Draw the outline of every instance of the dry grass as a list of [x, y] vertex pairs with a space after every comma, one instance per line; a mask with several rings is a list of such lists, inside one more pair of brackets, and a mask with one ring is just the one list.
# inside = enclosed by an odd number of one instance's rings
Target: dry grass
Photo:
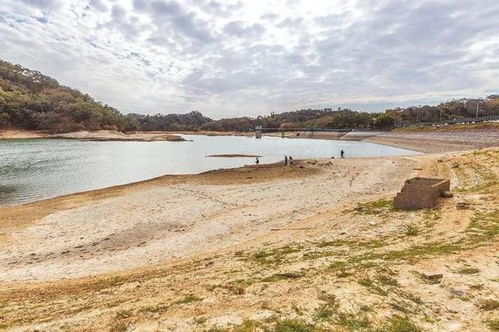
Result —
[[[186, 328], [201, 331], [394, 331], [445, 330], [446, 323], [459, 323], [465, 329], [485, 330], [498, 328], [499, 324], [493, 315], [499, 303], [489, 295], [498, 292], [499, 283], [490, 276], [498, 246], [499, 223], [498, 192], [482, 185], [490, 181], [491, 175], [497, 176], [497, 152], [481, 151], [477, 154], [467, 154], [447, 157], [436, 170], [447, 169], [466, 189], [455, 199], [442, 200], [437, 208], [424, 211], [392, 211], [385, 196], [376, 196], [369, 202], [352, 202], [353, 206], [326, 212], [303, 221], [312, 230], [273, 233], [253, 242], [218, 252], [157, 266], [93, 278], [45, 283], [17, 283], [0, 285], [0, 326], [4, 328], [19, 327], [24, 330], [41, 324], [42, 329], [51, 330], [65, 326], [71, 330], [103, 329], [121, 331], [151, 324], [163, 329]], [[427, 282], [419, 272], [438, 269], [444, 276], [440, 283]], [[472, 202], [473, 211], [456, 211], [455, 201], [464, 198]], [[450, 288], [467, 289], [466, 296], [453, 299], [449, 294]], [[456, 306], [454, 301], [462, 301], [468, 299], [469, 307]], [[367, 221], [376, 221], [376, 226], [366, 228]], [[460, 167], [452, 168], [453, 163], [458, 163]]]

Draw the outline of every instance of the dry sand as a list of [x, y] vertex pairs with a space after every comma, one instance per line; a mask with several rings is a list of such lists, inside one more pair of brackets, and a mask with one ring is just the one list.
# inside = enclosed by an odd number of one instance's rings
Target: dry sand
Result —
[[[242, 323], [248, 331], [294, 326], [347, 330], [356, 326], [392, 328], [418, 326], [429, 331], [482, 331], [496, 323], [499, 297], [498, 235], [499, 229], [499, 152], [498, 148], [469, 152], [379, 158], [299, 161], [294, 167], [271, 165], [212, 172], [189, 176], [167, 176], [139, 183], [72, 195], [15, 207], [0, 208], [0, 273], [0, 327], [22, 330], [72, 330], [203, 331], [213, 327], [234, 328]], [[436, 209], [404, 212], [391, 210], [388, 200], [400, 189], [405, 179], [417, 175], [450, 177], [455, 198], [441, 200]], [[441, 280], [426, 280], [419, 274], [434, 271], [444, 274]], [[456, 202], [470, 202], [470, 209], [457, 210]]]
[[[40, 218], [39, 213], [26, 213], [27, 206], [23, 206], [23, 227], [8, 233], [9, 239], [0, 245], [0, 280], [45, 280], [86, 276], [158, 263], [169, 259], [189, 256], [196, 253], [212, 251], [262, 235], [274, 228], [283, 227], [308, 217], [332, 205], [370, 195], [382, 190], [394, 192], [400, 185], [407, 173], [415, 173], [411, 171], [415, 163], [412, 159], [398, 158], [374, 158], [361, 160], [350, 159], [331, 161], [319, 161], [313, 165], [309, 162], [290, 168], [271, 166], [210, 173], [198, 177], [208, 181], [200, 183], [195, 176], [170, 176], [133, 185], [96, 191], [108, 197], [83, 203], [75, 208], [54, 210]], [[233, 183], [218, 184], [217, 177], [224, 178], [231, 172], [239, 173]], [[275, 179], [270, 182], [237, 183], [259, 177]], [[10, 209], [0, 217], [0, 225], [9, 221], [9, 211], [16, 211], [15, 207]], [[33, 204], [41, 208], [53, 202], [49, 201]], [[65, 203], [65, 199], [56, 199], [58, 206]], [[69, 195], [67, 199], [72, 200], [75, 196]]]
[[[357, 141], [362, 141], [393, 146], [426, 153], [438, 153], [442, 152], [470, 150], [479, 148], [494, 147], [499, 146], [499, 126], [491, 126], [490, 128], [482, 129], [466, 129], [459, 127], [454, 130], [441, 131], [437, 129], [433, 130], [428, 129], [419, 131], [415, 130], [405, 131], [367, 131], [337, 132], [285, 132], [285, 138], [302, 138], [323, 139]], [[281, 137], [281, 133], [268, 133], [264, 135]]]

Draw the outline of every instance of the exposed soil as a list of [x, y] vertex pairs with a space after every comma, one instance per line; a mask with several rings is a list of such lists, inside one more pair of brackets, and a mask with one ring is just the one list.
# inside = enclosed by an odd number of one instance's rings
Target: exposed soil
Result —
[[44, 131], [9, 130], [0, 131], [0, 139], [17, 139], [54, 138], [73, 139], [97, 141], [142, 141], [146, 142], [155, 141], [185, 141], [185, 139], [180, 136], [169, 133], [161, 132], [145, 132], [123, 133], [117, 131], [111, 130], [84, 131], [65, 133], [51, 133]]
[[[0, 327], [24, 330], [148, 330], [202, 331], [214, 328], [241, 331], [273, 330], [277, 331], [370, 330], [377, 328], [389, 331], [484, 331], [497, 325], [499, 302], [499, 240], [499, 148], [468, 152], [383, 158], [301, 161], [293, 167], [274, 165], [210, 172], [194, 176], [168, 176], [139, 183], [68, 196], [22, 206], [0, 209], [0, 231], [5, 233], [0, 247]], [[391, 209], [390, 200], [407, 178], [415, 175], [447, 177], [451, 179], [454, 198], [440, 199], [437, 207], [429, 210], [399, 211]], [[465, 209], [456, 208], [461, 201], [468, 203]]]

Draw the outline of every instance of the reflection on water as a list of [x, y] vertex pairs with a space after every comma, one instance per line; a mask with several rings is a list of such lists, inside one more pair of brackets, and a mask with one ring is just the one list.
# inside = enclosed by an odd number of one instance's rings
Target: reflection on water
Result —
[[341, 149], [345, 150], [347, 157], [363, 157], [408, 154], [415, 154], [412, 151], [364, 142], [300, 139], [286, 139], [265, 137], [259, 140], [246, 137], [184, 135], [188, 142], [100, 142], [69, 140], [0, 140], [0, 206], [33, 201], [83, 191], [143, 180], [167, 174], [190, 174], [222, 168], [236, 167], [255, 162], [251, 158], [205, 158], [209, 154], [245, 154], [262, 155], [261, 163], [276, 162], [283, 159], [285, 155], [291, 155], [294, 159], [307, 158], [328, 158], [332, 156], [338, 157]]

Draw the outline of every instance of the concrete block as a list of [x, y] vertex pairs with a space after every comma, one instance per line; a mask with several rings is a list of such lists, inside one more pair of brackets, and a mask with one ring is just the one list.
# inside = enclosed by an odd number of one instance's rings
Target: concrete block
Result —
[[394, 199], [394, 207], [398, 209], [403, 209], [408, 210], [408, 209], [431, 208], [435, 206], [437, 198], [441, 196], [444, 191], [450, 191], [450, 180], [447, 179], [433, 178], [416, 177], [411, 179], [406, 180], [404, 186]]

